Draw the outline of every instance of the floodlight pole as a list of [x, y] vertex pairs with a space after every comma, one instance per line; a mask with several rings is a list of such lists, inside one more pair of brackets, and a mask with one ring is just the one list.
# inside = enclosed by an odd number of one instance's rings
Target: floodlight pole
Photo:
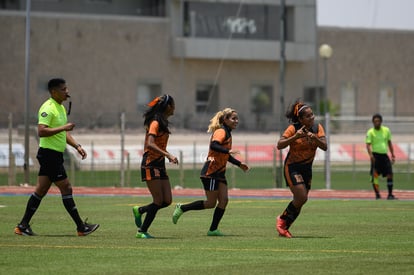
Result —
[[24, 168], [24, 183], [29, 183], [30, 179], [30, 166], [29, 162], [30, 146], [29, 137], [30, 139], [29, 126], [29, 120], [30, 92], [29, 94], [30, 88], [30, 40], [30, 20], [31, 0], [26, 0], [26, 22], [25, 45], [25, 114], [24, 118], [25, 128], [25, 137]]
[[[285, 61], [285, 24], [286, 20], [285, 5], [285, 0], [281, 0], [280, 13], [280, 49], [279, 72], [279, 78], [280, 92], [279, 90], [280, 98], [280, 115], [279, 119], [280, 135], [281, 136], [283, 132], [285, 123], [284, 115], [285, 109]], [[283, 155], [282, 150], [279, 150], [279, 167], [278, 171], [276, 178], [276, 187], [281, 188], [283, 184], [282, 185], [283, 161]]]
[[327, 80], [327, 76], [328, 72], [327, 67], [327, 63], [328, 59], [332, 56], [332, 50], [331, 46], [327, 44], [320, 45], [319, 52], [320, 56], [323, 60], [324, 72], [324, 101], [325, 121], [325, 125], [327, 148], [325, 155], [325, 181], [326, 189], [331, 189], [331, 181], [330, 160], [330, 136], [331, 132], [330, 127], [330, 109], [328, 97]]

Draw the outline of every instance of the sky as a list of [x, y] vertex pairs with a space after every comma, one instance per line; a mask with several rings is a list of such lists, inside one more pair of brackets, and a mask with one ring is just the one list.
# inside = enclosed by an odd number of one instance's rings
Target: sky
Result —
[[354, 28], [383, 29], [414, 30], [414, 18], [413, 14], [414, 10], [414, 0], [317, 0], [317, 20], [318, 26], [328, 26]]

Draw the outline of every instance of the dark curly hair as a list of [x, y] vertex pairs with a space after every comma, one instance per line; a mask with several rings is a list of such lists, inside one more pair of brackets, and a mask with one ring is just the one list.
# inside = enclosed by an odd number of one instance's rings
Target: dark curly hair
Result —
[[309, 106], [304, 103], [298, 98], [294, 103], [289, 106], [285, 114], [286, 118], [288, 118], [289, 122], [296, 123], [300, 122], [299, 121], [299, 118], [301, 118], [303, 114], [303, 111], [311, 107]]
[[167, 106], [170, 106], [174, 104], [174, 100], [172, 96], [166, 94], [159, 97], [157, 97], [148, 104], [149, 109], [143, 114], [144, 120], [144, 125], [146, 129], [148, 129], [151, 122], [154, 120], [158, 121], [160, 128], [161, 131], [165, 132], [170, 133], [168, 126], [169, 126], [169, 122], [165, 116], [164, 117], [164, 113], [166, 110]]

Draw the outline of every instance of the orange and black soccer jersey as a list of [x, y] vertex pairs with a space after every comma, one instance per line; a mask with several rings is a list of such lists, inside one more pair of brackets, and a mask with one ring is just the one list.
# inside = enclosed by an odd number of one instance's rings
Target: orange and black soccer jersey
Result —
[[165, 160], [165, 156], [155, 151], [148, 148], [148, 139], [149, 135], [151, 135], [155, 137], [154, 141], [157, 146], [161, 149], [165, 151], [166, 151], [167, 143], [168, 143], [169, 133], [167, 132], [160, 131], [159, 126], [159, 122], [155, 120], [150, 123], [150, 124], [146, 134], [144, 147], [145, 163], [143, 163], [143, 166], [149, 165], [155, 161]]
[[[316, 143], [309, 140], [306, 136], [295, 140], [289, 146], [289, 152], [286, 158], [285, 163], [287, 165], [296, 163], [299, 164], [303, 164], [308, 163], [312, 164], [318, 147]], [[282, 136], [285, 138], [289, 138], [295, 135], [296, 131], [295, 125], [289, 125], [285, 131]], [[318, 125], [317, 133], [314, 133], [319, 137], [324, 137], [325, 133], [323, 128], [321, 124]]]
[[[225, 180], [225, 174], [227, 161], [229, 160], [229, 153], [221, 152], [213, 150], [210, 148], [208, 154], [207, 159], [201, 171], [201, 177], [210, 177]], [[232, 145], [232, 139], [230, 130], [224, 126], [216, 130], [215, 130], [210, 140], [210, 147], [213, 142], [217, 142], [225, 149], [230, 150]]]

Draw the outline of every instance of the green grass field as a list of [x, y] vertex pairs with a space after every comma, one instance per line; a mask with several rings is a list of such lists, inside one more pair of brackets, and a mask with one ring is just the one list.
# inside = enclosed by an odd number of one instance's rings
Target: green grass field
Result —
[[[101, 227], [94, 234], [84, 237], [77, 237], [74, 224], [64, 209], [59, 196], [46, 196], [32, 221], [32, 228], [39, 236], [27, 237], [14, 235], [13, 228], [24, 212], [27, 196], [0, 196], [0, 274], [412, 274], [414, 267], [414, 201], [336, 200], [310, 200], [304, 207], [301, 215], [290, 229], [295, 238], [287, 239], [278, 237], [274, 229], [274, 218], [287, 206], [288, 200], [232, 198], [219, 229], [228, 235], [224, 237], [206, 237], [213, 210], [186, 212], [175, 226], [171, 221], [173, 206], [160, 210], [149, 232], [158, 238], [152, 239], [135, 239], [136, 230], [131, 209], [133, 205], [149, 203], [150, 197], [121, 197], [79, 196], [75, 198], [81, 215], [90, 218], [90, 222], [100, 223]], [[174, 198], [175, 202], [191, 202], [194, 198]]]

